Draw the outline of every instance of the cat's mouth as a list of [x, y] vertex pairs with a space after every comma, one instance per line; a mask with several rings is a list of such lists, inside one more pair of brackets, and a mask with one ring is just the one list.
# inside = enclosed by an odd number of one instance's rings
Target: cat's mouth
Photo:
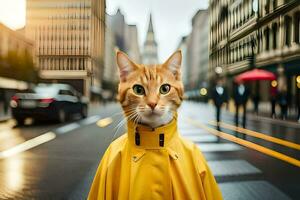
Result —
[[155, 110], [152, 110], [147, 112], [144, 114], [148, 117], [158, 117], [162, 116], [163, 113], [159, 111]]

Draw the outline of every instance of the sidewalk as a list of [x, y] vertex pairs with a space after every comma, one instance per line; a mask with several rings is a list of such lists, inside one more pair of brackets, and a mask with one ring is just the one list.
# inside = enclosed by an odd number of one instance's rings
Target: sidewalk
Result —
[[[294, 110], [295, 109], [289, 109], [288, 112], [288, 116], [287, 120], [282, 120], [280, 117], [280, 113], [281, 113], [279, 105], [276, 105], [276, 118], [272, 118], [271, 115], [271, 106], [269, 102], [260, 102], [259, 104], [258, 115], [254, 113], [254, 107], [253, 102], [249, 101], [248, 100], [247, 109], [247, 114], [250, 118], [255, 119], [255, 118], [258, 119], [258, 118], [265, 119], [272, 121], [276, 121], [282, 123], [287, 123], [298, 124], [300, 127], [300, 123], [298, 123], [297, 114]], [[227, 109], [226, 107], [226, 111], [234, 115], [235, 113], [235, 106], [233, 101], [231, 100], [229, 103], [229, 105]]]

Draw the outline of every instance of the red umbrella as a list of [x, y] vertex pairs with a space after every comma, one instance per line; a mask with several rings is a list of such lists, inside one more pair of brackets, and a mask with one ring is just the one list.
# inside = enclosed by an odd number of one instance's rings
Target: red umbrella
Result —
[[248, 81], [265, 80], [275, 80], [276, 78], [276, 76], [271, 72], [265, 70], [259, 69], [255, 69], [248, 71], [241, 74], [235, 77], [235, 81], [239, 83], [239, 82], [244, 81]]

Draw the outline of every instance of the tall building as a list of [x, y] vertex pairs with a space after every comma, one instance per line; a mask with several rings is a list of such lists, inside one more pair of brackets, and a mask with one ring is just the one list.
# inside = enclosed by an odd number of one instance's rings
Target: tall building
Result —
[[[300, 1], [296, 0], [245, 0], [241, 1], [223, 0], [210, 0], [210, 74], [212, 78], [218, 72], [221, 76], [226, 76], [230, 82], [235, 75], [254, 68], [259, 68], [268, 70], [277, 74], [278, 80], [278, 90], [288, 90], [290, 105], [299, 102], [300, 74], [300, 38], [299, 34], [300, 12]], [[268, 100], [268, 95], [271, 84], [261, 83], [258, 93], [262, 95], [262, 100]]]
[[231, 75], [235, 75], [248, 69], [253, 59], [251, 56], [255, 53], [251, 50], [255, 50], [251, 46], [256, 40], [257, 23], [258, 19], [257, 4], [258, 0], [246, 0], [240, 1], [224, 0], [220, 1], [216, 0], [210, 0], [210, 46], [209, 50], [210, 56], [210, 78], [213, 78], [217, 74], [222, 76]]
[[181, 71], [181, 75], [182, 81], [185, 87], [188, 86], [189, 82], [189, 78], [188, 59], [187, 53], [188, 41], [188, 36], [183, 36], [180, 41], [177, 49], [180, 49], [182, 53], [182, 60]]
[[190, 89], [198, 88], [203, 87], [207, 87], [207, 78], [208, 66], [209, 56], [208, 52], [209, 34], [209, 28], [208, 19], [209, 17], [208, 10], [199, 10], [192, 19], [192, 31], [190, 35], [190, 41], [188, 47], [190, 56], [189, 60], [190, 64], [189, 68], [189, 85]]
[[32, 58], [34, 51], [34, 41], [28, 39], [24, 37], [24, 36], [21, 32], [15, 31], [0, 23], [0, 56], [3, 57], [7, 56], [7, 54], [11, 51], [16, 51], [18, 55], [19, 54], [27, 54], [31, 56]]
[[35, 53], [37, 66], [39, 67], [41, 78], [49, 82], [57, 82], [68, 83], [72, 85], [86, 96], [99, 93], [101, 86], [102, 73], [103, 69], [104, 49], [105, 21], [105, 0], [27, 0], [26, 33], [27, 37], [35, 41], [36, 45], [36, 49]]
[[156, 39], [155, 41], [155, 36], [153, 28], [152, 17], [151, 13], [149, 19], [149, 24], [147, 33], [145, 43], [144, 41], [143, 58], [143, 63], [146, 64], [157, 64], [158, 62], [157, 44]]
[[0, 22], [0, 118], [4, 117], [8, 117], [9, 113], [9, 102], [12, 96], [15, 94], [16, 90], [22, 90], [27, 89], [31, 85], [27, 82], [33, 82], [38, 79], [37, 75], [37, 71], [35, 67], [33, 62], [34, 42], [24, 37], [24, 36], [21, 32], [13, 30], [4, 25]]
[[[115, 84], [118, 82], [119, 78], [118, 69], [116, 61], [116, 50], [119, 49], [116, 44], [116, 39], [112, 30], [109, 26], [106, 27], [105, 48], [105, 55], [104, 64], [103, 81], [103, 85], [104, 89], [106, 87], [105, 84]], [[108, 15], [107, 19], [109, 17]]]
[[[112, 86], [117, 84], [119, 80], [119, 76], [117, 67], [116, 62], [116, 49], [121, 50], [128, 54], [131, 59], [138, 63], [141, 61], [141, 57], [138, 40], [138, 33], [136, 25], [129, 25], [125, 22], [125, 18], [120, 9], [118, 9], [115, 15], [106, 15], [106, 29], [105, 52], [105, 61], [103, 82], [107, 85]], [[110, 87], [105, 89], [111, 89]]]
[[18, 83], [17, 85], [17, 80], [28, 81], [33, 82], [31, 81], [36, 81], [37, 78], [36, 69], [33, 62], [34, 45], [34, 41], [28, 39], [24, 37], [24, 36], [21, 32], [13, 30], [0, 23], [0, 79], [4, 77], [12, 79], [9, 85], [4, 81], [0, 81], [0, 89], [3, 88], [20, 89], [24, 89], [24, 85], [22, 82], [22, 88], [19, 88]]
[[182, 68], [182, 76], [184, 84], [186, 90], [191, 90], [198, 89], [202, 87], [208, 87], [208, 70], [209, 56], [208, 52], [209, 36], [209, 31], [208, 16], [209, 18], [208, 10], [200, 10], [192, 17], [192, 30], [190, 34], [182, 38], [178, 46], [178, 48], [182, 50], [183, 59]]
[[118, 9], [115, 15], [108, 16], [107, 25], [111, 29], [116, 41], [116, 44], [120, 50], [125, 51], [126, 51], [125, 36], [125, 31], [126, 25], [125, 18], [120, 9]]
[[126, 52], [131, 59], [137, 63], [140, 63], [141, 61], [141, 57], [139, 45], [138, 38], [138, 33], [137, 26], [135, 25], [126, 25], [125, 32], [125, 36]]

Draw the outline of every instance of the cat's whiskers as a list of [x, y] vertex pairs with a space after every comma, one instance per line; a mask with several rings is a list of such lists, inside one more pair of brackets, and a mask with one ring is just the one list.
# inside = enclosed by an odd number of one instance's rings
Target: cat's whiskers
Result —
[[134, 128], [135, 130], [137, 126], [140, 119], [141, 118], [139, 114], [137, 112], [137, 114], [134, 120]]
[[126, 116], [123, 118], [122, 119], [115, 128], [115, 129], [118, 128], [123, 125], [123, 124], [128, 118], [129, 117], [135, 114], [135, 111], [133, 110], [131, 111], [127, 111], [127, 116]]
[[126, 112], [128, 116], [126, 116], [123, 118], [122, 119], [117, 125], [114, 129], [115, 129], [115, 131], [111, 140], [112, 143], [112, 141], [115, 137], [119, 130], [127, 121], [128, 117], [129, 117], [135, 114], [135, 108], [132, 108], [129, 110], [123, 112]]
[[110, 117], [114, 117], [119, 115], [123, 115], [127, 113], [128, 112], [130, 112], [136, 109], [135, 108], [134, 106], [130, 106], [132, 107], [130, 108], [126, 111], [123, 111], [123, 110], [119, 112], [113, 113], [115, 114], [110, 115]]
[[[121, 114], [124, 115], [126, 115], [123, 117], [127, 117], [126, 116], [127, 113], [127, 115], [133, 113], [134, 111], [134, 109], [126, 111], [124, 111], [117, 113], [111, 116], [115, 116], [120, 114], [121, 116]], [[123, 118], [122, 117], [122, 119], [123, 119]]]

